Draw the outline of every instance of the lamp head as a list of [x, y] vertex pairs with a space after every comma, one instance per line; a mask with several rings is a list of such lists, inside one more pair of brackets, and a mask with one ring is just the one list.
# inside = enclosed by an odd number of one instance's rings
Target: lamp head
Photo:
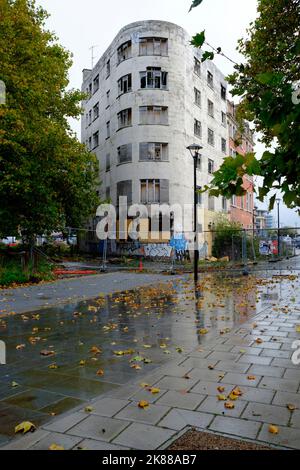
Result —
[[197, 144], [193, 144], [187, 147], [187, 148], [190, 152], [192, 157], [195, 158], [198, 154], [203, 148], [203, 147]]

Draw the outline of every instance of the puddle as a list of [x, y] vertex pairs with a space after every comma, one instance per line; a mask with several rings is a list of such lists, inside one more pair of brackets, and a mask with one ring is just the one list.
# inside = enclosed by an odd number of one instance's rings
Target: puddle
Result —
[[[242, 323], [261, 309], [271, 305], [284, 295], [292, 296], [291, 279], [253, 276], [231, 276], [221, 273], [202, 276], [196, 289], [191, 279], [184, 277], [167, 283], [100, 297], [95, 300], [66, 305], [37, 312], [7, 316], [0, 319], [0, 339], [6, 342], [7, 365], [0, 365], [0, 441], [14, 434], [14, 426], [26, 418], [39, 424], [109, 390], [115, 389], [126, 383], [141, 379], [144, 375], [183, 353], [209, 342], [214, 334], [228, 334], [233, 327]], [[204, 330], [208, 330], [208, 334], [200, 334]]]

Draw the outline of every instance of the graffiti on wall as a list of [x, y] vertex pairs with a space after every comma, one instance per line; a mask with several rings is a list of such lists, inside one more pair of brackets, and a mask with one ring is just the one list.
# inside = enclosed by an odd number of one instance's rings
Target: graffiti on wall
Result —
[[168, 245], [170, 244], [165, 243], [161, 244], [148, 244], [144, 245], [144, 253], [146, 257], [152, 257], [150, 258], [161, 257], [168, 258], [170, 257], [172, 252], [172, 247]]

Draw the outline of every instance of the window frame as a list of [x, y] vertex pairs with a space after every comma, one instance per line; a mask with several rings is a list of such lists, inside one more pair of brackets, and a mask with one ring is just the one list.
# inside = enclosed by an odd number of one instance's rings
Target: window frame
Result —
[[[168, 143], [158, 142], [141, 142], [139, 145], [139, 161], [142, 162], [163, 162], [168, 161]], [[159, 149], [160, 153], [160, 157], [158, 159], [155, 151]], [[147, 153], [148, 157], [146, 158], [143, 156], [143, 152]], [[153, 146], [153, 150], [149, 149], [150, 146]], [[145, 150], [146, 145], [147, 149]]]
[[[145, 105], [147, 106], [141, 106], [139, 107], [140, 119], [140, 125], [168, 125], [168, 108], [169, 107], [165, 106]], [[158, 116], [154, 113], [156, 112], [156, 113], [160, 112], [160, 118], [161, 116], [160, 122], [156, 122], [156, 117]], [[151, 119], [151, 115], [152, 117], [154, 119]]]
[[[167, 90], [168, 82], [168, 72], [163, 71], [160, 67], [147, 67], [146, 71], [141, 71], [140, 74], [140, 88], [143, 89], [149, 89], [153, 90], [156, 89], [163, 90]], [[145, 80], [145, 86], [143, 86], [143, 80]], [[157, 82], [159, 82], [160, 86], [156, 86]], [[152, 87], [151, 85], [152, 82]]]
[[[118, 97], [123, 95], [132, 91], [132, 74], [130, 73], [123, 76], [119, 79], [117, 83], [118, 85]], [[127, 88], [125, 92], [124, 89], [124, 88]], [[126, 87], [123, 86], [126, 84]]]
[[131, 127], [132, 125], [132, 108], [127, 108], [122, 110], [117, 114], [118, 122], [118, 130], [120, 130], [127, 127]]
[[[117, 63], [118, 65], [128, 59], [132, 58], [132, 42], [133, 41], [129, 40], [120, 45], [117, 50]], [[120, 58], [122, 55], [123, 53], [123, 56], [120, 61]], [[128, 51], [128, 55], [127, 52], [125, 55], [125, 51]]]
[[208, 144], [214, 147], [215, 145], [215, 133], [213, 129], [208, 128], [208, 133], [207, 140]]
[[208, 159], [208, 174], [212, 175], [214, 172], [214, 168], [215, 164], [214, 160], [213, 160], [209, 158]]
[[[194, 119], [194, 135], [200, 138], [201, 140], [202, 136], [202, 125], [201, 121], [200, 121], [195, 118]], [[198, 127], [200, 131], [199, 133], [195, 131]]]
[[[168, 55], [168, 38], [157, 37], [153, 37], [149, 36], [151, 37], [143, 37], [139, 38], [139, 56], [158, 56], [167, 57]], [[146, 54], [145, 51], [141, 46], [142, 44], [146, 44]], [[159, 41], [159, 53], [155, 53], [156, 50], [157, 52], [157, 44]], [[164, 54], [162, 48], [162, 44], [165, 44], [165, 52]]]

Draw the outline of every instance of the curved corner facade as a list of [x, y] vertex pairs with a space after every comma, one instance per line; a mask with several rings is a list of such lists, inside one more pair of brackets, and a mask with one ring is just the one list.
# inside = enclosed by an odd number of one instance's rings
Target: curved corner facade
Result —
[[[226, 113], [227, 85], [223, 75], [210, 60], [201, 64], [201, 51], [191, 48], [189, 35], [180, 26], [162, 21], [144, 21], [131, 24], [123, 28], [92, 70], [84, 70], [82, 90], [89, 93], [89, 99], [83, 103], [84, 113], [82, 120], [82, 141], [96, 154], [99, 161], [102, 185], [99, 189], [101, 198], [109, 197], [116, 205], [118, 196], [126, 194], [130, 203], [168, 203], [193, 204], [193, 160], [186, 147], [195, 142], [203, 147], [197, 178], [198, 187], [202, 187], [210, 181], [213, 173], [220, 165], [228, 152], [227, 124]], [[210, 198], [204, 193], [199, 199], [199, 223], [207, 231], [217, 212], [227, 211], [226, 202], [220, 198]]]

